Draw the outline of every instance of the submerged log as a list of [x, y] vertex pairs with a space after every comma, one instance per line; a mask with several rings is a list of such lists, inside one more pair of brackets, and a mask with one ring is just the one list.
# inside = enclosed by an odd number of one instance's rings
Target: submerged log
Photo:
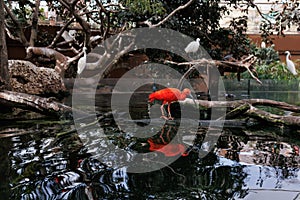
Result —
[[277, 124], [281, 124], [289, 126], [293, 126], [300, 127], [300, 117], [298, 116], [286, 115], [282, 116], [273, 114], [256, 108], [254, 106], [250, 106], [249, 110], [246, 112], [247, 116], [258, 119], [266, 121], [272, 123]]

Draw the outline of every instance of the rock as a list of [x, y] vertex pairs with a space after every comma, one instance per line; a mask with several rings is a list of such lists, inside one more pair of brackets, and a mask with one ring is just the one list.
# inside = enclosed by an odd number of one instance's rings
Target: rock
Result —
[[63, 81], [60, 76], [55, 70], [50, 68], [38, 67], [32, 63], [28, 61], [22, 60], [9, 60], [9, 71], [11, 75], [11, 79], [10, 84], [11, 82], [12, 91], [24, 93], [37, 95], [44, 96], [59, 96], [67, 92]]

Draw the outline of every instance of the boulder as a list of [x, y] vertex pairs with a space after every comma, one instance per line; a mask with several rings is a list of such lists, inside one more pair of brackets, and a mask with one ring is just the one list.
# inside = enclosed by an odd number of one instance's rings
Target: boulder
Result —
[[58, 73], [54, 69], [42, 67], [38, 67], [32, 63], [28, 61], [22, 60], [9, 60], [9, 70], [11, 77], [10, 84], [11, 82], [12, 91], [24, 93], [37, 95], [44, 96], [60, 96], [65, 93], [66, 93], [66, 89], [63, 81]]

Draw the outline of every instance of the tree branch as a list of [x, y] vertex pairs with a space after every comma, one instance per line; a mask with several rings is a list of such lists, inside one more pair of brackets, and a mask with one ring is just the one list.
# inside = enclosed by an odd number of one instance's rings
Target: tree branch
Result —
[[52, 48], [53, 48], [58, 41], [61, 36], [63, 33], [67, 28], [74, 20], [74, 17], [72, 17], [72, 18], [68, 20], [60, 30], [53, 40], [51, 44], [47, 47]]
[[0, 92], [0, 101], [1, 105], [3, 105], [21, 108], [26, 110], [30, 110], [43, 114], [53, 116], [59, 118], [63, 116], [68, 117], [70, 116], [72, 112], [72, 108], [70, 107], [55, 101], [53, 101], [47, 98], [43, 98], [38, 96], [26, 94], [24, 93], [20, 93], [9, 91], [4, 91]]
[[[215, 101], [195, 100], [198, 105], [203, 108], [203, 107], [208, 109], [213, 108], [228, 108], [232, 110], [226, 114], [226, 118], [231, 119], [237, 117], [249, 117], [265, 121], [272, 123], [276, 125], [281, 124], [289, 126], [300, 127], [300, 116], [294, 116], [290, 115], [286, 116], [276, 115], [254, 107], [255, 105], [268, 106], [277, 108], [298, 113], [300, 113], [300, 106], [291, 105], [286, 103], [272, 100], [264, 99], [243, 99], [245, 100], [227, 101]], [[195, 103], [192, 99], [186, 99], [180, 102], [182, 104], [188, 104], [194, 107]]]
[[[172, 61], [165, 60], [164, 62], [166, 63], [173, 64], [180, 66], [185, 66], [202, 65], [206, 65], [217, 66], [220, 72], [243, 72], [247, 70], [253, 79], [255, 79], [259, 84], [263, 83], [252, 73], [255, 72], [254, 68], [250, 69], [255, 62], [257, 58], [255, 56], [251, 55], [240, 61], [235, 62], [227, 61], [214, 60], [204, 59], [195, 60], [187, 62], [182, 62], [180, 63]], [[185, 78], [191, 74], [195, 68], [190, 68], [183, 77]]]
[[38, 16], [39, 12], [40, 0], [36, 0], [35, 7], [35, 9], [32, 16], [31, 34], [30, 37], [30, 46], [35, 46], [35, 42], [37, 38], [38, 24]]
[[44, 56], [52, 60], [55, 60], [56, 64], [55, 69], [60, 75], [63, 79], [65, 71], [68, 67], [69, 65], [68, 61], [69, 59], [68, 57], [53, 49], [45, 47], [28, 47], [26, 51], [27, 53], [27, 57], [29, 58], [33, 55]]
[[183, 9], [184, 9], [193, 3], [196, 0], [191, 0], [189, 1], [185, 4], [178, 7], [174, 10], [162, 20], [156, 24], [153, 25], [149, 20], [147, 20], [141, 23], [147, 25], [152, 28], [155, 27], [157, 27], [161, 25], [171, 18], [174, 14], [175, 16], [175, 13]]
[[7, 6], [8, 5], [4, 4], [5, 11], [6, 11], [12, 20], [13, 22], [20, 31], [16, 32], [18, 33], [18, 41], [20, 41], [25, 47], [29, 46], [29, 43], [25, 36], [24, 31], [21, 25], [18, 21], [14, 14], [11, 11]]
[[248, 1], [253, 8], [254, 6], [256, 10], [261, 17], [269, 23], [270, 26], [272, 24], [270, 20], [264, 16], [262, 12], [261, 12], [259, 8], [253, 1], [254, 0], [248, 0]]

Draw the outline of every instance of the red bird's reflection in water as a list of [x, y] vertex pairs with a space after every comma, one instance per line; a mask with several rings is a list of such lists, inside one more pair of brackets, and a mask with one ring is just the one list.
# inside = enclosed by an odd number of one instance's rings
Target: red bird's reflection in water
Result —
[[[179, 155], [183, 156], [187, 156], [188, 155], [187, 148], [185, 145], [181, 144], [182, 143], [175, 138], [176, 134], [178, 134], [178, 126], [176, 125], [164, 125], [162, 129], [155, 135], [148, 139], [147, 141], [149, 145], [149, 149], [148, 150], [152, 151], [156, 151], [161, 153], [165, 155], [167, 157], [179, 156]], [[169, 142], [172, 141], [172, 143]]]
[[182, 155], [180, 156], [187, 156], [188, 154], [187, 152], [186, 154], [186, 149], [184, 145], [180, 144], [159, 144], [155, 143], [152, 139], [149, 139], [147, 140], [150, 145], [149, 150], [152, 151], [157, 151], [163, 153], [165, 156], [170, 157], [176, 156], [180, 154]]

